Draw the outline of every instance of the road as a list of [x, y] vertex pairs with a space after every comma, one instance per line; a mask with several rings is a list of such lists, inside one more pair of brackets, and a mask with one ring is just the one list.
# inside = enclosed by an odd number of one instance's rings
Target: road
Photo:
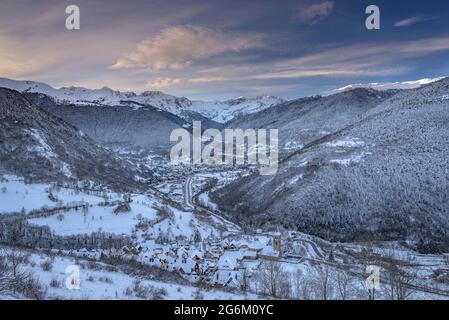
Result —
[[192, 181], [192, 177], [189, 176], [186, 180], [184, 187], [184, 205], [190, 209], [199, 211], [215, 218], [221, 222], [226, 228], [229, 233], [236, 234], [242, 234], [241, 228], [237, 225], [224, 218], [220, 215], [205, 207], [194, 203], [194, 198], [195, 196], [193, 190]]
[[195, 209], [195, 205], [193, 203], [193, 195], [192, 197], [193, 192], [192, 181], [192, 177], [189, 176], [186, 180], [184, 187], [184, 204], [188, 207], [192, 209]]

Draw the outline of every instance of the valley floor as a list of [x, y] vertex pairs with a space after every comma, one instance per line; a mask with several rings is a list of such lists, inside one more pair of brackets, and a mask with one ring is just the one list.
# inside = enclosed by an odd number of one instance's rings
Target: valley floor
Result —
[[[292, 230], [244, 232], [242, 227], [224, 218], [207, 196], [214, 186], [226, 184], [244, 172], [201, 172], [187, 176], [174, 176], [151, 188], [147, 194], [124, 195], [106, 190], [94, 190], [74, 185], [28, 184], [15, 176], [4, 176], [0, 184], [0, 198], [2, 217], [22, 216], [26, 222], [21, 240], [37, 244], [33, 249], [20, 249], [4, 246], [1, 251], [6, 268], [12, 267], [7, 253], [13, 250], [28, 256], [19, 268], [35, 277], [46, 299], [256, 299], [260, 298], [301, 299], [371, 299], [415, 299], [449, 299], [449, 257], [445, 255], [422, 255], [410, 250], [398, 243], [332, 243]], [[372, 290], [367, 285], [367, 266], [379, 267], [379, 286]], [[21, 299], [29, 296], [6, 289], [0, 292], [0, 299]], [[79, 288], [70, 289], [71, 265], [79, 271]], [[126, 243], [108, 242], [103, 240], [110, 235], [126, 238]], [[36, 233], [33, 228], [43, 228], [49, 235], [47, 247], [40, 231]], [[268, 279], [276, 279], [274, 288]], [[93, 247], [93, 243], [100, 243], [100, 247]]]

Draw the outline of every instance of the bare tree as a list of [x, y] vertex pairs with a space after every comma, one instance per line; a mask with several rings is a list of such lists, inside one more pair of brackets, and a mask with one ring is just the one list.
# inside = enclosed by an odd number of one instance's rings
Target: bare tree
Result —
[[8, 264], [7, 266], [6, 260], [4, 256], [0, 254], [0, 293], [8, 293], [9, 291], [9, 283], [11, 278], [10, 273], [8, 269]]
[[24, 264], [28, 263], [29, 259], [29, 255], [28, 255], [17, 250], [13, 249], [5, 252], [6, 262], [11, 266], [13, 275], [15, 277], [17, 276], [20, 266]]
[[349, 297], [352, 286], [352, 284], [353, 280], [351, 276], [347, 271], [343, 270], [339, 269], [341, 270], [336, 270], [334, 274], [334, 280], [336, 288], [338, 289], [339, 297], [342, 300], [347, 300]]
[[292, 291], [292, 295], [294, 299], [301, 300], [309, 300], [314, 299], [319, 296], [317, 288], [317, 283], [316, 279], [312, 274], [308, 273], [304, 274], [301, 270], [296, 270], [292, 275], [292, 284], [293, 286]]
[[379, 292], [379, 288], [372, 284], [368, 285], [367, 283], [369, 274], [366, 273], [372, 266], [379, 267], [382, 265], [381, 258], [382, 255], [378, 254], [376, 248], [372, 239], [369, 236], [368, 239], [365, 239], [364, 247], [358, 257], [361, 265], [362, 265], [362, 272], [364, 276], [360, 279], [360, 287], [354, 287], [354, 295], [361, 299], [375, 300]]
[[291, 282], [291, 274], [288, 272], [284, 272], [284, 276], [283, 276], [281, 281], [279, 285], [279, 297], [283, 299], [292, 299], [293, 297]]
[[26, 298], [33, 299], [45, 299], [45, 289], [32, 272], [24, 270], [18, 267], [28, 261], [28, 255], [20, 252], [15, 247], [10, 251], [3, 250], [0, 254], [0, 293], [7, 294], [19, 294]]
[[241, 277], [238, 278], [238, 282], [240, 287], [240, 290], [244, 293], [246, 293], [248, 291], [249, 287], [249, 274], [247, 270], [245, 269], [244, 268], [241, 274]]
[[303, 298], [302, 293], [302, 288], [304, 281], [305, 280], [301, 271], [302, 270], [296, 270], [294, 274], [292, 276], [293, 290], [293, 294], [295, 299], [300, 300]]
[[328, 300], [332, 289], [331, 276], [331, 272], [330, 268], [328, 264], [318, 264], [314, 266], [315, 276], [314, 280], [315, 286], [315, 287], [318, 291], [318, 294], [321, 300]]
[[15, 277], [11, 279], [10, 283], [10, 287], [14, 293], [18, 293], [22, 295], [27, 298], [32, 299], [41, 300], [45, 298], [45, 291], [44, 287], [32, 272], [20, 270]]
[[[265, 260], [261, 265], [258, 273], [256, 273], [256, 281], [258, 282], [258, 286], [262, 291], [262, 293], [275, 297], [281, 297], [286, 295], [286, 290], [288, 289], [289, 283], [287, 275], [282, 266], [279, 262], [270, 260]], [[288, 285], [285, 283], [288, 282]]]
[[410, 271], [405, 270], [405, 262], [397, 260], [394, 256], [390, 255], [390, 256], [386, 258], [385, 265], [385, 270], [386, 278], [389, 290], [388, 291], [388, 295], [391, 300], [405, 300], [412, 294], [414, 290], [412, 288], [415, 282], [416, 278], [416, 272]]

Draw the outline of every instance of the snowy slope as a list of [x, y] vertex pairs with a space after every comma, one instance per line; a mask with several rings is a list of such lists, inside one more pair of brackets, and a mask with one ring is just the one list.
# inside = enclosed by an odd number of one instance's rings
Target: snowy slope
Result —
[[[20, 212], [24, 208], [27, 212], [35, 209], [39, 209], [43, 207], [54, 208], [76, 202], [81, 202], [96, 205], [104, 201], [102, 197], [90, 194], [83, 193], [67, 188], [58, 188], [58, 192], [53, 195], [58, 199], [57, 202], [50, 200], [49, 196], [50, 190], [55, 189], [49, 184], [36, 183], [34, 184], [26, 184], [22, 178], [9, 175], [4, 176], [1, 176], [0, 183], [0, 213]], [[118, 194], [104, 192], [113, 199], [120, 199]]]
[[255, 113], [284, 102], [284, 100], [280, 98], [272, 96], [259, 96], [253, 99], [242, 97], [221, 102], [220, 101], [210, 102], [194, 101], [189, 110], [197, 112], [206, 117], [220, 123], [224, 123], [231, 120], [239, 115]]
[[419, 88], [420, 87], [435, 82], [440, 81], [446, 77], [439, 77], [437, 78], [426, 78], [418, 80], [413, 81], [399, 82], [381, 83], [353, 84], [340, 88], [325, 92], [319, 95], [326, 96], [338, 93], [352, 90], [358, 88], [362, 88], [373, 89], [381, 91], [388, 90], [398, 90]]
[[16, 90], [20, 92], [35, 93], [39, 93], [44, 94], [52, 98], [58, 103], [64, 104], [87, 105], [116, 106], [124, 105], [138, 108], [142, 106], [152, 106], [162, 111], [166, 111], [184, 118], [185, 112], [195, 112], [215, 121], [223, 123], [240, 114], [244, 114], [253, 113], [283, 102], [280, 98], [268, 96], [262, 96], [254, 98], [247, 98], [241, 97], [225, 101], [192, 101], [184, 97], [178, 97], [166, 94], [159, 91], [146, 91], [140, 94], [132, 92], [125, 92], [115, 91], [109, 88], [105, 87], [101, 89], [90, 89], [79, 87], [64, 87], [56, 89], [44, 83], [29, 81], [18, 81], [5, 78], [0, 78], [0, 87]]
[[[115, 207], [109, 207], [94, 205], [90, 207], [86, 213], [74, 210], [68, 211], [63, 213], [64, 217], [62, 219], [55, 215], [30, 219], [31, 224], [42, 226], [48, 226], [53, 230], [55, 234], [63, 236], [89, 234], [100, 231], [120, 235], [131, 235], [134, 230], [138, 230], [137, 234], [139, 243], [144, 243], [147, 238], [157, 238], [161, 231], [166, 233], [167, 237], [172, 241], [177, 237], [185, 236], [188, 239], [192, 239], [196, 229], [205, 238], [211, 234], [217, 236], [219, 235], [219, 230], [208, 224], [203, 223], [197, 219], [193, 213], [189, 212], [183, 212], [171, 207], [174, 216], [160, 219], [153, 205], [158, 204], [158, 199], [135, 195], [132, 199], [129, 212], [117, 214], [113, 211]], [[150, 227], [143, 232], [137, 227], [143, 221], [151, 222]]]
[[44, 181], [91, 180], [121, 187], [126, 181], [136, 186], [135, 173], [135, 168], [123, 161], [107, 150], [95, 144], [92, 140], [77, 129], [62, 120], [34, 107], [24, 96], [16, 91], [0, 88], [0, 139], [1, 143], [0, 154], [2, 172]]
[[[123, 200], [123, 196], [118, 193], [107, 191], [99, 193], [83, 191], [61, 187], [55, 187], [50, 184], [36, 183], [27, 183], [19, 177], [8, 175], [0, 175], [0, 214], [20, 212], [24, 209], [27, 214], [34, 210], [62, 208], [64, 206], [70, 207], [81, 203], [89, 205], [85, 212], [75, 208], [42, 216], [29, 218], [29, 222], [36, 225], [49, 226], [55, 234], [64, 236], [69, 235], [89, 234], [100, 231], [116, 234], [122, 234], [131, 235], [136, 226], [143, 221], [152, 222], [150, 227], [146, 229], [143, 235], [156, 238], [161, 230], [167, 232], [167, 237], [174, 239], [181, 236], [192, 238], [196, 230], [205, 238], [211, 235], [218, 236], [220, 233], [218, 227], [222, 222], [212, 218], [209, 223], [202, 222], [191, 212], [186, 212], [173, 208], [169, 209], [174, 213], [166, 218], [159, 215], [156, 208], [161, 206], [160, 200], [154, 197], [133, 194], [129, 212], [117, 214], [113, 211], [118, 205], [104, 205], [105, 198], [111, 202]], [[62, 212], [63, 218], [58, 214]]]
[[[449, 224], [447, 198], [441, 197], [449, 181], [447, 162], [449, 129], [447, 125], [449, 117], [448, 100], [444, 100], [449, 91], [449, 77], [425, 86], [414, 89], [390, 92], [359, 88], [330, 96], [298, 101], [290, 106], [284, 105], [282, 111], [275, 113], [264, 112], [239, 119], [235, 127], [251, 126], [256, 128], [271, 126], [280, 128], [279, 135], [282, 145], [287, 140], [305, 143], [304, 147], [281, 159], [277, 174], [266, 178], [255, 174], [237, 180], [210, 195], [213, 202], [240, 221], [247, 218], [249, 222], [267, 220], [272, 224], [297, 225], [299, 230], [333, 240], [365, 234], [385, 239], [406, 240], [422, 239], [426, 242], [442, 244], [439, 250], [447, 252], [447, 232]], [[422, 252], [438, 252], [422, 245], [417, 241]], [[297, 128], [313, 130], [300, 135]], [[317, 129], [328, 131], [327, 135], [320, 134]]]

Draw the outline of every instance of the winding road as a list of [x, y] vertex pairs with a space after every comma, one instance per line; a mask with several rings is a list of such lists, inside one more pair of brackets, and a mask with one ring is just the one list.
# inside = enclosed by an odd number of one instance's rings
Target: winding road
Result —
[[184, 187], [184, 204], [188, 207], [192, 209], [195, 209], [195, 204], [194, 206], [192, 197], [193, 198], [192, 194], [193, 192], [192, 181], [192, 177], [188, 176], [190, 177], [187, 177]]
[[189, 208], [206, 214], [215, 218], [221, 222], [226, 228], [229, 233], [234, 234], [241, 234], [242, 232], [241, 228], [237, 225], [224, 218], [220, 215], [214, 212], [208, 208], [195, 203], [194, 202], [194, 198], [195, 196], [193, 190], [192, 182], [192, 178], [190, 175], [186, 180], [184, 186], [184, 205]]

